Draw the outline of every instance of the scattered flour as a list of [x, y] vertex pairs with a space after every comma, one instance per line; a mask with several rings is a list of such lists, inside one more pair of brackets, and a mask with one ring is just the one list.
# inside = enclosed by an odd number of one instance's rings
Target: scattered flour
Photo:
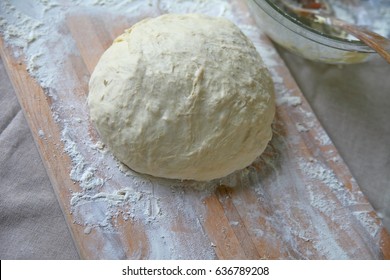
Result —
[[[346, 221], [345, 217], [349, 213], [344, 213], [345, 209], [354, 209], [358, 204], [357, 210], [352, 211], [352, 214], [359, 220], [366, 230], [370, 233], [372, 237], [376, 237], [380, 230], [380, 226], [376, 222], [370, 215], [371, 209], [361, 205], [360, 202], [362, 196], [362, 192], [357, 192], [355, 195], [344, 186], [336, 176], [333, 171], [318, 161], [313, 158], [311, 162], [301, 158], [299, 162], [300, 169], [308, 175], [308, 177], [314, 180], [314, 184], [310, 184], [306, 186], [310, 197], [310, 201], [312, 206], [334, 222], [340, 225], [344, 224]], [[330, 202], [328, 195], [334, 195], [337, 199], [345, 208], [339, 209], [336, 204]], [[318, 185], [318, 181], [328, 187], [332, 194], [328, 194], [320, 191], [321, 185]]]
[[44, 134], [43, 130], [39, 129], [38, 134], [40, 138], [44, 138], [45, 136], [45, 132]]
[[319, 145], [324, 146], [332, 145], [332, 141], [331, 140], [327, 134], [324, 130], [321, 130], [320, 132], [319, 130], [315, 138], [318, 141]]
[[308, 132], [309, 130], [304, 124], [298, 123], [296, 125], [298, 131], [301, 132]]
[[286, 105], [295, 107], [302, 104], [301, 98], [297, 96], [284, 96], [277, 99], [277, 105], [282, 105], [286, 104]]

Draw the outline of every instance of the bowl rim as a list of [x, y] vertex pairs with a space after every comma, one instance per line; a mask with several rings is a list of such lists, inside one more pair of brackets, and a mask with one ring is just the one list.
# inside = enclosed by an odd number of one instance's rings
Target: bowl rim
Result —
[[303, 23], [282, 10], [282, 9], [271, 0], [251, 0], [258, 6], [268, 15], [286, 28], [298, 35], [320, 44], [337, 49], [350, 51], [354, 51], [368, 53], [373, 53], [376, 52], [359, 40], [353, 40], [343, 39], [339, 37], [326, 34], [319, 31]]

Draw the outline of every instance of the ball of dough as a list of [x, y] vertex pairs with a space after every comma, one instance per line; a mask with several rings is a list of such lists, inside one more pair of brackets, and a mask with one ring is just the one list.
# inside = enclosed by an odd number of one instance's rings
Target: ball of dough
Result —
[[250, 40], [232, 23], [226, 19], [193, 14], [181, 15], [168, 14], [139, 22], [119, 36], [101, 57], [90, 79], [88, 101], [90, 109], [90, 115], [102, 139], [120, 161], [135, 171], [159, 177], [205, 181], [221, 177], [250, 165], [264, 150], [272, 135], [271, 124], [275, 112], [273, 82], [261, 58]]

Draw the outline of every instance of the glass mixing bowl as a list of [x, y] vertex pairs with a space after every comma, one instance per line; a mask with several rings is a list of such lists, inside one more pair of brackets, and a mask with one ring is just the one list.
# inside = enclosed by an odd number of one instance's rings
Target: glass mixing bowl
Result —
[[[284, 11], [277, 3], [277, 1], [269, 0], [247, 0], [252, 15], [259, 26], [273, 41], [292, 52], [311, 60], [335, 64], [347, 64], [363, 62], [372, 58], [378, 56], [373, 50], [352, 36], [345, 36], [345, 38], [333, 34], [318, 30], [303, 22], [293, 15]], [[335, 16], [348, 22], [364, 26], [373, 31], [378, 33], [383, 36], [390, 37], [390, 0], [327, 0], [332, 8]]]

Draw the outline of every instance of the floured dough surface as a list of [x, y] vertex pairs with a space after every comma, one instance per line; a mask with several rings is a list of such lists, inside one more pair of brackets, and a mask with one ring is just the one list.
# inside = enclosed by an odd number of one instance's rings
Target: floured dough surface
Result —
[[119, 160], [135, 171], [159, 177], [180, 179], [209, 180], [221, 177], [250, 165], [264, 150], [272, 135], [271, 125], [275, 112], [273, 83], [267, 70], [252, 43], [234, 24], [225, 19], [193, 14], [181, 15], [170, 14], [151, 19], [146, 19], [136, 24], [115, 40], [112, 45], [101, 57], [90, 79], [88, 100], [91, 118], [103, 140]]

